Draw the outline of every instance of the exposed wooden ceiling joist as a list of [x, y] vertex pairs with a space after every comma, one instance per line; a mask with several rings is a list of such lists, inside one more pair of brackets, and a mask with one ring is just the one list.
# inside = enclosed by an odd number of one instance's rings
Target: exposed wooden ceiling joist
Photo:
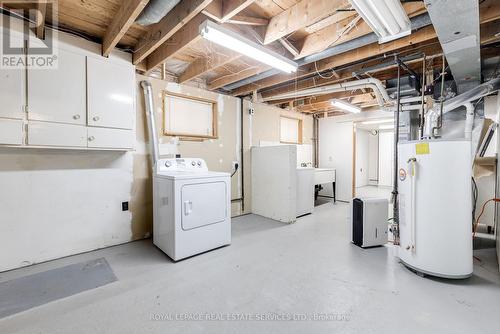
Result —
[[122, 3], [112, 22], [109, 26], [103, 39], [102, 48], [102, 55], [106, 57], [110, 54], [113, 49], [119, 42], [126, 33], [148, 3], [151, 0], [124, 0]]
[[265, 34], [264, 44], [268, 44], [292, 33], [296, 31], [332, 15], [344, 4], [344, 0], [331, 0], [327, 1], [307, 0], [303, 0], [271, 19]]
[[428, 26], [411, 35], [386, 44], [373, 43], [360, 48], [318, 61], [314, 63], [305, 65], [299, 68], [296, 75], [280, 74], [254, 82], [238, 88], [232, 92], [235, 95], [245, 95], [250, 93], [256, 89], [262, 89], [315, 74], [329, 69], [356, 62], [361, 60], [401, 49], [408, 45], [429, 41], [437, 37], [432, 26]]
[[133, 56], [133, 63], [137, 64], [145, 59], [149, 55], [158, 48], [183, 27], [188, 22], [198, 15], [208, 5], [213, 1], [211, 0], [183, 0], [176, 5], [166, 16], [157, 23], [151, 26], [145, 36], [141, 39], [136, 47], [136, 51]]
[[155, 50], [145, 59], [146, 63], [146, 71], [150, 71], [172, 57], [177, 53], [199, 41], [202, 38], [199, 32], [199, 27], [204, 21], [208, 19], [204, 14], [200, 13], [193, 18]]
[[240, 15], [236, 15], [226, 22], [233, 24], [247, 25], [254, 26], [266, 26], [269, 24], [269, 20], [261, 18], [246, 16]]
[[253, 3], [256, 0], [214, 0], [211, 4], [204, 9], [203, 13], [219, 23], [224, 23], [228, 21], [234, 17], [243, 10]]
[[[278, 95], [283, 94], [297, 90], [301, 90], [333, 84], [349, 80], [353, 78], [354, 72], [359, 72], [371, 66], [381, 64], [381, 60], [374, 60], [364, 63], [346, 68], [337, 72], [337, 76], [332, 75], [323, 77], [315, 76], [281, 86], [273, 88], [260, 92], [262, 98], [269, 98]], [[433, 43], [425, 47], [418, 44], [408, 47], [400, 51], [401, 53], [412, 54], [416, 52], [422, 52], [426, 54], [428, 59], [434, 58], [437, 55], [441, 55], [442, 51], [437, 39], [434, 39], [435, 44]], [[380, 68], [375, 71], [370, 71], [371, 74], [395, 67], [395, 65], [388, 65], [390, 66]], [[411, 64], [421, 62], [421, 58], [416, 60], [408, 61], [407, 64]], [[384, 62], [389, 62], [393, 59], [388, 59]]]
[[221, 52], [220, 48], [215, 47], [211, 52], [198, 58], [188, 66], [186, 70], [179, 76], [179, 83], [183, 83], [190, 80], [194, 79], [208, 72], [242, 57], [242, 55], [238, 53], [234, 52]]
[[236, 73], [233, 73], [216, 78], [211, 80], [208, 84], [208, 89], [213, 90], [223, 87], [230, 83], [241, 80], [248, 77], [261, 73], [264, 71], [269, 69], [269, 67], [255, 66], [251, 66], [253, 67], [248, 67]]
[[[320, 30], [305, 37], [299, 55], [295, 58], [299, 59], [322, 51], [331, 46], [340, 44], [353, 39], [372, 33], [372, 30], [364, 20], [360, 20], [356, 25], [354, 29], [344, 33], [342, 27], [339, 28], [336, 24], [328, 26]], [[423, 3], [417, 2], [419, 3], [407, 3], [403, 5], [405, 10], [410, 18], [420, 15], [427, 12]], [[351, 19], [344, 23], [346, 26], [350, 24]]]
[[[233, 95], [245, 95], [250, 93], [257, 89], [258, 90], [270, 87], [300, 78], [310, 76], [316, 73], [347, 64], [356, 62], [373, 56], [385, 54], [389, 52], [393, 52], [408, 45], [425, 42], [437, 38], [437, 36], [432, 26], [428, 26], [415, 32], [408, 36], [388, 43], [382, 44], [375, 43], [350, 51], [321, 60], [314, 63], [301, 66], [296, 74], [292, 75], [280, 74], [251, 83], [238, 88], [233, 91]], [[480, 5], [480, 21], [482, 24], [496, 20], [500, 18], [500, 2], [493, 0], [487, 0]]]

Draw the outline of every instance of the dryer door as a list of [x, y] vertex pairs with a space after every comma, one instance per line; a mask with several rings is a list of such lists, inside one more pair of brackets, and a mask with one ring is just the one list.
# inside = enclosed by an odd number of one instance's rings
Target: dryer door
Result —
[[221, 181], [213, 182], [193, 184], [186, 184], [182, 186], [181, 193], [182, 217], [182, 230], [189, 230], [216, 223], [223, 222], [227, 217], [227, 202], [226, 183]]

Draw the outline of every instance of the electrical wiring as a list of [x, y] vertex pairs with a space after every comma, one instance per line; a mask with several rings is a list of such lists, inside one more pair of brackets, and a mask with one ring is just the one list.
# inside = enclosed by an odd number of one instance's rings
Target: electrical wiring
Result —
[[481, 211], [477, 218], [473, 228], [473, 238], [476, 236], [477, 228], [481, 218], [484, 212], [486, 205], [491, 202], [500, 202], [500, 198], [494, 198], [487, 200], [482, 206], [482, 207]]

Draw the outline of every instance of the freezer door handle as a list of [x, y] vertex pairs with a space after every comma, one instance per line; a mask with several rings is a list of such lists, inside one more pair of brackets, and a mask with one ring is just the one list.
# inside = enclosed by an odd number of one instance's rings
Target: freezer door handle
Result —
[[184, 201], [184, 215], [187, 216], [192, 212], [192, 202], [188, 200], [189, 201]]

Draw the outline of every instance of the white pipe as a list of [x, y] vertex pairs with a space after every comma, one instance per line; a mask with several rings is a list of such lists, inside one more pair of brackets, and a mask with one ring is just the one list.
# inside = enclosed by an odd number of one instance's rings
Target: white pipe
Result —
[[373, 78], [368, 78], [359, 80], [318, 87], [276, 95], [265, 98], [264, 102], [283, 99], [303, 97], [317, 95], [322, 95], [345, 91], [350, 91], [356, 89], [371, 89], [375, 94], [379, 105], [382, 106], [386, 103], [392, 102], [385, 88], [380, 80]]
[[154, 115], [154, 107], [152, 87], [151, 83], [145, 80], [140, 82], [143, 89], [145, 104], [145, 109], [146, 113], [149, 132], [150, 143], [152, 152], [151, 158], [152, 160], [152, 167], [155, 171], [157, 162], [159, 159], [158, 138], [156, 128], [156, 123]]
[[472, 131], [474, 120], [474, 106], [469, 102], [465, 104], [466, 109], [466, 113], [465, 132], [465, 139], [471, 139], [472, 137]]
[[[491, 80], [476, 87], [445, 102], [443, 108], [443, 115], [448, 112], [461, 106], [465, 106], [470, 102], [493, 93], [500, 90], [500, 78], [496, 78]], [[428, 138], [434, 137], [433, 129], [437, 126], [440, 114], [439, 105], [437, 107], [431, 109], [426, 113], [425, 118], [424, 136]]]

